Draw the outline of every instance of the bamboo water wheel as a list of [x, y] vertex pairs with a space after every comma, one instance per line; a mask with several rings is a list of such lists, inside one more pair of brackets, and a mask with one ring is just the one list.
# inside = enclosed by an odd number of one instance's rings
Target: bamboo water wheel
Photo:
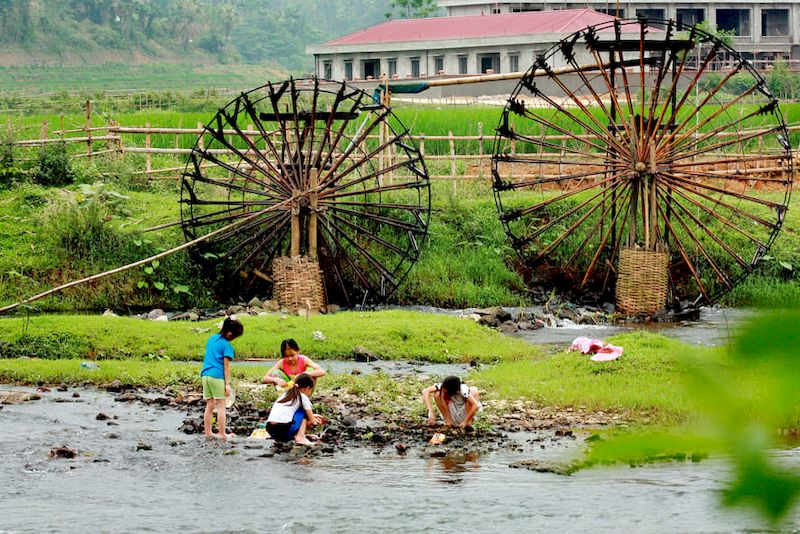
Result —
[[[319, 270], [326, 300], [347, 305], [384, 301], [399, 285], [419, 256], [427, 231], [430, 212], [430, 191], [428, 173], [423, 158], [402, 124], [386, 105], [374, 101], [371, 95], [343, 83], [309, 79], [290, 80], [264, 86], [242, 94], [220, 110], [206, 126], [190, 156], [182, 180], [181, 210], [182, 228], [189, 242], [236, 221], [248, 221], [203, 241], [193, 249], [195, 259], [223, 283], [241, 294], [270, 292], [274, 286], [303, 288], [317, 298], [313, 273]], [[285, 277], [298, 272], [307, 283]], [[275, 280], [273, 269], [280, 274], [281, 280]], [[288, 264], [286, 258], [303, 258]]]
[[782, 224], [791, 192], [793, 169], [789, 137], [778, 103], [762, 77], [744, 57], [719, 39], [695, 27], [682, 27], [671, 21], [615, 21], [587, 28], [566, 38], [536, 60], [509, 98], [496, 133], [492, 171], [495, 196], [500, 218], [511, 241], [539, 283], [550, 284], [600, 298], [610, 298], [615, 291], [618, 307], [627, 313], [651, 313], [667, 306], [712, 303], [752, 272], [766, 255]]

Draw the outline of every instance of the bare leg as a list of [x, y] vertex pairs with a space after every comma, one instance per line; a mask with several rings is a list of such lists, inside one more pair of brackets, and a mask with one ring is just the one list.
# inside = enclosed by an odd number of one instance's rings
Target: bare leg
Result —
[[449, 407], [440, 394], [436, 394], [438, 395], [434, 395], [434, 399], [435, 403], [442, 415], [447, 426], [452, 426], [452, 420], [450, 414]]
[[212, 420], [215, 401], [214, 399], [206, 399], [206, 407], [204, 413], [204, 434], [207, 439], [213, 437], [212, 428]]
[[[465, 428], [471, 427], [474, 420], [479, 410], [479, 409], [472, 413], [468, 413], [467, 417], [464, 424]], [[474, 387], [470, 387], [470, 396], [476, 400], [480, 405], [480, 396], [478, 388], [473, 386]]]
[[216, 405], [218, 424], [219, 433], [219, 437], [223, 440], [227, 440], [226, 427], [226, 401], [223, 397], [223, 399], [215, 399]]
[[311, 445], [312, 443], [307, 439], [306, 435], [307, 419], [304, 418], [298, 431], [294, 439], [296, 443], [306, 445]]

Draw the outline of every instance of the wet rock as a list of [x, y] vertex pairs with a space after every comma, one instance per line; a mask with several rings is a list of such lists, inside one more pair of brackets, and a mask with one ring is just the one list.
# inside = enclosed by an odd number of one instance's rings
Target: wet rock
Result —
[[560, 319], [572, 321], [573, 322], [577, 322], [579, 317], [576, 311], [571, 308], [567, 306], [564, 306], [557, 310], [556, 316]]
[[475, 310], [475, 314], [479, 315], [483, 318], [489, 316], [494, 317], [498, 323], [502, 323], [514, 319], [511, 313], [503, 308], [495, 306], [495, 307], [480, 309]]
[[153, 447], [149, 444], [143, 441], [139, 441], [136, 446], [136, 451], [151, 451]]
[[107, 426], [119, 426], [119, 423], [118, 423], [114, 421], [107, 421]]
[[12, 405], [41, 399], [42, 397], [37, 393], [30, 393], [18, 391], [0, 391], [0, 404]]
[[77, 458], [78, 454], [76, 450], [64, 446], [63, 446], [52, 449], [49, 454], [49, 457], [53, 459], [72, 459]]
[[110, 433], [105, 436], [108, 439], [119, 439], [119, 435], [115, 433]]
[[398, 454], [403, 455], [407, 454], [408, 446], [402, 443], [397, 443], [396, 445], [395, 443], [395, 448]]
[[361, 346], [355, 346], [352, 352], [354, 360], [358, 362], [368, 362], [377, 361], [379, 358], [376, 356], [365, 347]]
[[192, 312], [184, 312], [186, 313], [175, 314], [170, 320], [177, 321], [198, 321], [200, 317], [198, 313]]
[[342, 424], [347, 427], [355, 427], [358, 425], [358, 421], [355, 417], [351, 416], [346, 416], [342, 418]]
[[73, 392], [72, 394], [72, 398], [80, 398], [80, 394], [77, 392]]
[[183, 445], [187, 442], [180, 440], [176, 440], [174, 439], [170, 441], [169, 444], [172, 447], [176, 447], [182, 445]]
[[262, 307], [265, 311], [272, 312], [272, 313], [280, 311], [280, 305], [274, 300], [269, 300], [262, 303]]
[[251, 308], [261, 308], [263, 307], [262, 302], [259, 298], [255, 297], [253, 297], [249, 302], [248, 300], [247, 306]]
[[161, 309], [152, 309], [147, 315], [147, 319], [154, 321], [158, 320], [162, 317], [166, 317], [166, 313]]
[[512, 321], [507, 321], [499, 325], [500, 332], [504, 334], [511, 334], [516, 332], [519, 330], [519, 326]]
[[614, 303], [612, 302], [604, 302], [602, 307], [604, 312], [608, 313], [609, 314], [614, 313], [615, 308], [614, 307]]
[[65, 392], [68, 391], [68, 387], [67, 385], [62, 383], [58, 386], [57, 391], [61, 392]]
[[109, 420], [110, 418], [109, 416], [101, 412], [102, 413], [98, 413], [95, 418], [96, 420], [101, 421]]
[[568, 429], [557, 429], [554, 434], [558, 437], [574, 437], [573, 431]]
[[331, 314], [336, 313], [338, 313], [341, 309], [341, 307], [335, 304], [328, 304], [326, 308], [326, 312]]
[[493, 315], [485, 315], [480, 317], [478, 321], [479, 324], [492, 328], [499, 327], [501, 323], [497, 317]]
[[447, 456], [447, 452], [445, 450], [441, 449], [435, 449], [437, 450], [430, 451], [428, 454], [429, 457], [434, 458], [443, 458]]
[[241, 313], [245, 311], [245, 307], [244, 306], [236, 305], [232, 305], [234, 306], [229, 306], [227, 310], [227, 315], [229, 316]]
[[180, 431], [186, 434], [192, 434], [199, 433], [203, 432], [203, 421], [202, 416], [198, 418], [193, 418], [185, 419], [181, 427], [180, 426]]
[[103, 386], [107, 391], [116, 393], [120, 392], [124, 389], [124, 385], [122, 383], [118, 378], [113, 381]]
[[335, 451], [335, 447], [334, 447], [330, 445], [327, 445], [320, 448], [320, 452], [324, 454], [333, 454]]
[[548, 463], [537, 460], [531, 459], [514, 462], [509, 465], [510, 468], [522, 469], [526, 469], [537, 472], [557, 474], [567, 476], [575, 472], [577, 466], [573, 464], [566, 464]]
[[353, 368], [350, 374], [355, 376], [356, 375], [361, 375], [362, 373], [361, 369]]
[[118, 396], [113, 399], [117, 402], [131, 402], [139, 400], [139, 395], [133, 392], [127, 392]]

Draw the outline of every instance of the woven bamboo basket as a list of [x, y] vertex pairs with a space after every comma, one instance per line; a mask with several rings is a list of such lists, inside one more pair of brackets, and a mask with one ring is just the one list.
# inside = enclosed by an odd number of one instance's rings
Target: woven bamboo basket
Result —
[[618, 310], [629, 315], [651, 315], [666, 308], [668, 294], [668, 269], [669, 255], [667, 251], [661, 250], [654, 251], [636, 248], [623, 248], [620, 253], [619, 259], [616, 290], [616, 302]]
[[324, 309], [326, 300], [321, 271], [318, 262], [305, 256], [298, 256], [290, 257], [278, 257], [272, 263], [272, 274], [274, 282], [273, 291], [273, 298], [278, 302], [280, 306], [294, 312], [301, 310], [307, 310], [311, 313], [317, 313]]

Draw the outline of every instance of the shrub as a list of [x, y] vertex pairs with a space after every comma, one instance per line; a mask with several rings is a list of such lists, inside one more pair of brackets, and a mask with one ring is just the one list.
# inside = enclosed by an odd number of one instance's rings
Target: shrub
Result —
[[58, 252], [65, 256], [93, 262], [103, 262], [121, 257], [125, 244], [121, 235], [115, 228], [107, 224], [107, 213], [105, 208], [99, 201], [93, 200], [80, 205], [75, 200], [71, 199], [56, 204], [52, 204], [45, 214], [45, 225], [46, 235], [50, 238]]
[[35, 171], [33, 177], [35, 182], [44, 185], [66, 185], [74, 182], [74, 173], [72, 169], [70, 160], [65, 143], [60, 142], [44, 145], [40, 152], [38, 160], [38, 166]]
[[47, 359], [75, 359], [84, 358], [91, 353], [92, 349], [88, 340], [73, 334], [62, 332], [50, 332], [45, 334], [35, 335], [24, 335], [11, 342], [0, 343], [0, 358], [18, 358], [23, 357]]

